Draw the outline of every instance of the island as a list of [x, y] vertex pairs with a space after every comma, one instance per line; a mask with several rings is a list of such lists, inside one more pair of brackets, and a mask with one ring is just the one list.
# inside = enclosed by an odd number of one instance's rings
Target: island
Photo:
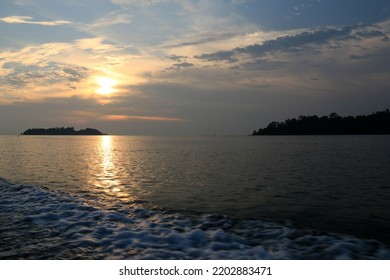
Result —
[[74, 127], [66, 127], [68, 128], [61, 127], [57, 127], [55, 128], [47, 128], [49, 129], [41, 128], [32, 128], [28, 129], [22, 133], [20, 134], [23, 135], [83, 135], [81, 136], [90, 135], [107, 135], [94, 128], [88, 128], [79, 130], [75, 130]]
[[256, 130], [253, 131], [252, 135], [256, 136], [257, 135], [331, 135], [378, 134], [390, 134], [390, 112], [388, 108], [384, 111], [379, 111], [370, 115], [348, 116], [343, 117], [338, 115], [337, 113], [333, 113], [328, 116], [319, 117], [315, 115], [311, 116], [300, 116], [297, 118], [288, 119], [283, 122], [271, 122], [267, 127]]

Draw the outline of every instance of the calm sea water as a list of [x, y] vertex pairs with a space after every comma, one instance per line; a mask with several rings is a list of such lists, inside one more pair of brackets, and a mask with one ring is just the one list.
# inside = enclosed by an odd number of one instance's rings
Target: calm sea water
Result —
[[[1, 185], [0, 218], [3, 222], [3, 234], [0, 233], [0, 246], [4, 249], [0, 258], [71, 258], [75, 257], [106, 258], [116, 257], [173, 258], [321, 258], [354, 258], [374, 256], [378, 258], [388, 258], [388, 251], [377, 244], [364, 245], [348, 253], [339, 247], [333, 255], [324, 253], [328, 248], [316, 248], [321, 244], [345, 244], [344, 236], [352, 236], [358, 240], [374, 239], [384, 244], [390, 244], [390, 136], [311, 136], [229, 137], [159, 137], [107, 136], [97, 137], [49, 136], [0, 136], [0, 176], [3, 180]], [[16, 253], [20, 242], [9, 241], [16, 232], [24, 242], [36, 249], [36, 239], [31, 239], [31, 228], [42, 234], [41, 227], [61, 228], [64, 220], [68, 231], [79, 214], [86, 219], [85, 224], [78, 226], [71, 236], [53, 235], [38, 237], [40, 244], [53, 249], [39, 253]], [[183, 256], [166, 249], [160, 254], [148, 254], [145, 248], [134, 245], [135, 239], [151, 246], [158, 244], [164, 234], [178, 234], [168, 246], [183, 244], [180, 238], [187, 239]], [[129, 216], [139, 231], [145, 230], [157, 238], [151, 240], [139, 237], [110, 239], [105, 243], [122, 242], [122, 246], [107, 249], [100, 241], [107, 237], [123, 234], [122, 230]], [[222, 249], [217, 246], [222, 233], [231, 238], [240, 236], [245, 240], [240, 246], [249, 246], [250, 250], [262, 250], [241, 255], [236, 252], [244, 252], [235, 245]], [[108, 224], [95, 224], [97, 219], [91, 217], [91, 211], [107, 219], [105, 210], [127, 218], [117, 221], [113, 234]], [[79, 240], [78, 248], [67, 247], [66, 251], [52, 248], [59, 240]], [[308, 248], [320, 253], [293, 254], [301, 244], [296, 236], [308, 238], [313, 244], [299, 249], [302, 253]], [[265, 244], [279, 243], [287, 237], [280, 232], [288, 232], [288, 239], [294, 241], [280, 252]], [[92, 223], [93, 232], [83, 234], [83, 227]], [[193, 245], [200, 240], [208, 240], [206, 247]], [[153, 229], [171, 228], [169, 232], [154, 233]], [[264, 237], [267, 232], [274, 232], [272, 237]], [[150, 223], [144, 227], [140, 226], [141, 221]], [[196, 253], [185, 251], [199, 248]], [[94, 247], [94, 252], [82, 249]], [[229, 239], [228, 245], [237, 244]], [[70, 205], [79, 205], [69, 209]]]

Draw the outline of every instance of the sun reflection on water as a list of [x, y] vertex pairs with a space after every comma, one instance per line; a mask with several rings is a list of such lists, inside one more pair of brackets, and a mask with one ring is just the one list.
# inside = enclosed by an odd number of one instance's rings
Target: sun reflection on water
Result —
[[110, 176], [110, 174], [114, 168], [114, 164], [112, 160], [112, 147], [111, 136], [103, 136], [101, 137], [101, 141], [100, 148], [101, 146], [102, 163], [103, 171], [104, 175], [106, 175]]
[[115, 163], [115, 153], [113, 145], [113, 141], [112, 136], [107, 135], [101, 137], [100, 148], [100, 157], [96, 176], [96, 180], [95, 184], [99, 189], [101, 191], [112, 197], [113, 196], [117, 198], [126, 199], [131, 199], [131, 198], [128, 192], [126, 192], [125, 186], [123, 182], [123, 178], [125, 178], [127, 174], [122, 174], [124, 171], [119, 168]]

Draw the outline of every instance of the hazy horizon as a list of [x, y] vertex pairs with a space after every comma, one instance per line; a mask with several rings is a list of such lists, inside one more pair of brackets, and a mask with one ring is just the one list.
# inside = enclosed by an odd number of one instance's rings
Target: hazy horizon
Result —
[[87, 0], [83, 1], [5, 0], [0, 5], [0, 134], [7, 135], [19, 134], [29, 128], [73, 127], [77, 129], [91, 127], [112, 135], [247, 135], [273, 121], [281, 121], [301, 115], [328, 115], [333, 112], [343, 115], [367, 115], [390, 107], [390, 3], [384, 0], [366, 1], [304, 0], [288, 1], [220, 0], [216, 1], [166, 0]]

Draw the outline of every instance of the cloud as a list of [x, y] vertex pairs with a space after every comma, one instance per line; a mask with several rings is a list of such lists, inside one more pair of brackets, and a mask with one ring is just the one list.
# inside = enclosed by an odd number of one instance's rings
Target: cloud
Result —
[[96, 52], [110, 52], [122, 50], [120, 46], [109, 43], [105, 38], [99, 37], [93, 37], [91, 38], [84, 38], [76, 40], [75, 43], [78, 48], [82, 50], [88, 50]]
[[236, 56], [242, 54], [248, 55], [252, 57], [262, 57], [272, 52], [295, 52], [301, 48], [301, 47], [316, 46], [322, 45], [328, 43], [332, 40], [348, 39], [351, 34], [352, 28], [350, 27], [344, 27], [340, 29], [324, 29], [312, 31], [307, 31], [295, 35], [278, 37], [278, 38], [266, 41], [261, 44], [255, 44], [236, 48], [230, 51], [220, 51], [208, 54], [203, 54], [195, 56], [195, 58], [210, 61], [221, 61], [236, 62], [237, 60]]
[[111, 0], [112, 3], [125, 7], [131, 6], [135, 6], [147, 8], [148, 7], [157, 5], [170, 4], [175, 4], [180, 7], [184, 11], [192, 13], [198, 11], [194, 2], [195, 1], [187, 0]]
[[[93, 106], [86, 106], [85, 110], [73, 110], [68, 112], [64, 114], [63, 118], [72, 122], [86, 123], [97, 120], [103, 121], [114, 122], [136, 121], [149, 122], [184, 122], [185, 120], [183, 119], [171, 117], [152, 115], [154, 116], [142, 115], [137, 115], [115, 114], [106, 114], [102, 108], [97, 108], [93, 108]], [[92, 109], [94, 109], [97, 111], [87, 111]]]
[[190, 46], [203, 45], [209, 43], [211, 43], [221, 41], [225, 41], [229, 39], [238, 35], [237, 33], [233, 33], [229, 32], [225, 33], [221, 33], [221, 31], [217, 32], [214, 30], [211, 31], [204, 34], [196, 34], [195, 38], [191, 38], [190, 40], [177, 42], [175, 43], [163, 46], [163, 48], [169, 48], [167, 49], [176, 48]]
[[6, 17], [0, 18], [0, 21], [3, 22], [11, 24], [30, 24], [35, 25], [52, 26], [56, 26], [60, 25], [71, 24], [71, 22], [67, 21], [60, 20], [48, 21], [34, 21], [34, 18], [29, 16], [10, 16]]
[[386, 37], [386, 35], [383, 31], [379, 30], [366, 30], [362, 29], [364, 30], [358, 31], [353, 35], [357, 38], [364, 39], [371, 38], [382, 37]]
[[179, 70], [185, 68], [192, 67], [196, 66], [192, 63], [186, 62], [181, 62], [179, 63], [174, 64], [170, 67], [166, 68], [166, 70]]
[[96, 94], [97, 87], [96, 76], [108, 76], [114, 79], [123, 81], [117, 86], [121, 87], [127, 83], [135, 83], [139, 81], [133, 73], [140, 68], [130, 68], [126, 65], [128, 61], [135, 60], [140, 64], [133, 54], [129, 55], [126, 47], [109, 42], [103, 38], [84, 38], [66, 43], [50, 43], [38, 45], [33, 45], [18, 49], [0, 51], [0, 103], [14, 102], [16, 96], [20, 100], [36, 101], [50, 96], [55, 97], [61, 97], [73, 95], [78, 95], [99, 98]]
[[51, 62], [44, 66], [34, 65], [28, 65], [17, 62], [8, 62], [3, 64], [3, 69], [7, 69], [10, 70], [8, 74], [0, 77], [1, 84], [6, 85], [10, 85], [16, 88], [21, 88], [27, 85], [38, 85], [47, 86], [61, 82], [74, 89], [74, 84], [79, 82], [83, 79], [87, 77], [88, 70], [84, 67], [72, 65], [68, 65]]
[[272, 61], [264, 59], [258, 59], [253, 61], [241, 64], [239, 68], [251, 71], [270, 71], [274, 70], [279, 69], [288, 65], [288, 62], [282, 61]]
[[185, 59], [189, 57], [187, 56], [175, 55], [171, 55], [166, 58], [180, 62], [183, 60], [181, 59]]
[[[324, 28], [306, 31], [291, 35], [281, 36], [274, 39], [266, 40], [259, 44], [253, 44], [228, 50], [223, 50], [211, 53], [205, 53], [193, 56], [194, 58], [205, 61], [214, 62], [212, 61], [234, 63], [242, 60], [243, 56], [248, 58], [265, 58], [271, 55], [282, 54], [291, 54], [295, 55], [312, 53], [319, 54], [324, 47], [332, 48], [339, 45], [338, 44], [350, 41], [354, 41], [358, 45], [365, 40], [381, 38], [383, 42], [387, 42], [388, 38], [387, 33], [378, 26], [368, 26], [361, 25], [357, 26], [344, 26], [337, 28]], [[260, 60], [261, 63], [265, 61]]]
[[157, 122], [163, 121], [167, 121], [180, 122], [185, 121], [182, 119], [170, 117], [158, 116], [144, 116], [124, 115], [104, 115], [100, 117], [99, 118], [99, 119], [109, 121], [126, 121], [131, 120], [150, 121], [159, 121]]
[[119, 13], [116, 11], [114, 11], [100, 18], [88, 26], [88, 28], [98, 28], [110, 26], [114, 25], [125, 24], [131, 23], [132, 19], [132, 16], [128, 14], [123, 14]]
[[195, 58], [203, 60], [212, 61], [221, 61], [234, 62], [238, 61], [238, 59], [234, 57], [236, 53], [234, 49], [233, 51], [220, 51], [212, 53], [206, 54], [196, 55]]
[[373, 57], [373, 55], [371, 54], [363, 55], [359, 55], [352, 54], [348, 56], [350, 57], [349, 58], [352, 60], [356, 60], [355, 61], [359, 60], [363, 60], [368, 59]]
[[109, 41], [101, 37], [94, 37], [90, 38], [84, 38], [65, 43], [58, 42], [48, 43], [37, 45], [30, 45], [20, 49], [6, 50], [0, 52], [0, 70], [4, 63], [11, 62], [18, 62], [22, 64], [44, 66], [51, 62], [55, 62], [64, 64], [85, 65], [90, 65], [93, 61], [93, 64], [103, 66], [107, 63], [112, 64], [124, 63], [126, 55], [123, 53], [128, 51], [129, 47], [117, 44]]
[[145, 6], [159, 4], [169, 3], [176, 2], [180, 2], [177, 0], [111, 0], [112, 3], [120, 5], [132, 5]]

